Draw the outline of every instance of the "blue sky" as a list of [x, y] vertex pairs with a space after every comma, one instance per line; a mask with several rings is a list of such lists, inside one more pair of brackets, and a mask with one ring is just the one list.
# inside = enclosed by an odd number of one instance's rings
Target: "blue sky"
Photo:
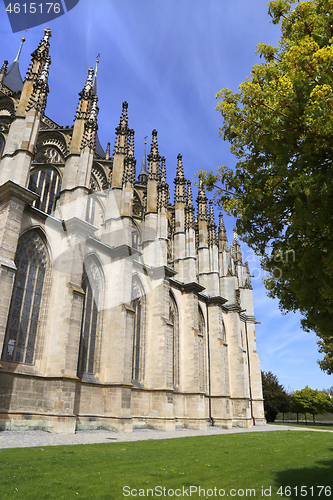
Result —
[[[137, 169], [141, 163], [144, 136], [148, 135], [148, 147], [152, 129], [157, 128], [160, 154], [165, 156], [169, 182], [172, 190], [178, 153], [182, 153], [185, 176], [191, 180], [199, 169], [215, 169], [220, 165], [235, 166], [235, 161], [230, 153], [228, 143], [223, 142], [218, 132], [222, 122], [221, 115], [215, 110], [216, 102], [215, 95], [222, 87], [228, 87], [235, 91], [250, 73], [252, 66], [261, 62], [255, 52], [256, 44], [264, 42], [276, 45], [280, 34], [279, 27], [270, 24], [265, 0], [81, 0], [77, 6], [62, 17], [28, 31], [20, 60], [21, 73], [24, 77], [30, 62], [30, 55], [43, 35], [43, 28], [50, 27], [52, 31], [50, 55], [52, 59], [49, 82], [50, 90], [46, 114], [60, 125], [72, 125], [78, 102], [78, 93], [83, 87], [89, 66], [95, 66], [96, 54], [101, 53], [98, 71], [99, 137], [104, 150], [108, 141], [114, 146], [114, 128], [118, 125], [122, 101], [129, 101], [129, 126], [135, 130]], [[322, 373], [316, 361], [321, 357], [317, 351], [315, 334], [301, 331], [299, 314], [281, 315], [277, 301], [268, 298], [261, 280], [263, 273], [258, 262], [243, 243], [242, 248], [244, 257], [249, 259], [253, 277], [255, 315], [261, 324], [257, 326], [257, 345], [263, 371], [272, 371], [286, 388], [297, 390], [307, 385], [319, 389], [327, 388], [333, 385], [332, 377]], [[16, 56], [22, 33], [12, 34], [3, 3], [0, 3], [0, 65], [5, 58], [12, 62]], [[224, 217], [230, 242], [232, 238], [233, 220]]]

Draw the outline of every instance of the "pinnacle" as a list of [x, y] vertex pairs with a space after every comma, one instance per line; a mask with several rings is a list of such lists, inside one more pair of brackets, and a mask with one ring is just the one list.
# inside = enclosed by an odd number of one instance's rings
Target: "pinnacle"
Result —
[[159, 180], [159, 163], [161, 159], [161, 158], [158, 151], [157, 134], [157, 132], [155, 128], [152, 132], [152, 140], [150, 154], [148, 155], [149, 167], [149, 173], [148, 175], [150, 180]]

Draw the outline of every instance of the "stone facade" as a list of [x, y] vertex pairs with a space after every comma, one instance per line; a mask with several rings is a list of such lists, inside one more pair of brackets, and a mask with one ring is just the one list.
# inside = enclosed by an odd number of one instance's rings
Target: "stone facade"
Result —
[[204, 189], [199, 188], [197, 216], [194, 209], [190, 182], [185, 180], [181, 154], [177, 159], [174, 204], [170, 204], [165, 160], [159, 153], [156, 130], [152, 132], [150, 154], [144, 153], [138, 179], [134, 151], [134, 132], [128, 125], [128, 104], [123, 102], [113, 156], [101, 148], [97, 133], [97, 114], [96, 70], [90, 69], [80, 97], [73, 127], [61, 127], [44, 114], [48, 90], [50, 29], [32, 55], [32, 62], [23, 83], [18, 68], [18, 57], [9, 67], [6, 60], [0, 72], [0, 429], [43, 429], [59, 432], [101, 428], [129, 431], [134, 427], [173, 429], [177, 426], [203, 428], [212, 424], [226, 427], [264, 424], [260, 363], [256, 348], [252, 291], [248, 265], [243, 263], [237, 236], [229, 247], [222, 217], [217, 231], [212, 206], [208, 207]]

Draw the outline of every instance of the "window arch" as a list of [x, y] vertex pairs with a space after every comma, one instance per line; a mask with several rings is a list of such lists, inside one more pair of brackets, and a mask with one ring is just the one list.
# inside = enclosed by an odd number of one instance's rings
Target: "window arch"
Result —
[[144, 305], [143, 290], [141, 285], [138, 279], [134, 278], [132, 285], [132, 295], [131, 306], [134, 311], [133, 336], [132, 365], [132, 380], [140, 381], [143, 377], [143, 340], [144, 342], [143, 331]]
[[179, 317], [177, 305], [172, 293], [170, 291], [169, 308], [169, 321], [172, 325], [172, 358], [173, 362], [172, 363], [173, 368], [172, 373], [172, 385], [176, 386], [179, 385]]
[[15, 257], [15, 263], [17, 267], [6, 330], [5, 340], [2, 355], [3, 360], [19, 363], [33, 364], [35, 355], [36, 344], [41, 314], [41, 307], [46, 274], [49, 268], [49, 260], [47, 248], [38, 230], [32, 230], [22, 235], [19, 240]]
[[199, 386], [199, 390], [204, 391], [206, 390], [206, 344], [205, 340], [206, 336], [206, 332], [204, 316], [199, 305], [198, 310], [199, 321], [198, 336], [198, 372]]
[[81, 286], [85, 294], [82, 315], [80, 343], [79, 352], [78, 367], [77, 372], [80, 377], [86, 374], [93, 374], [97, 370], [95, 365], [99, 320], [99, 316], [98, 312], [100, 308], [102, 280], [100, 270], [91, 256], [84, 264], [83, 269], [82, 282]]
[[61, 183], [59, 174], [53, 169], [46, 169], [44, 170], [38, 170], [31, 174], [28, 188], [32, 191], [39, 195], [40, 198], [36, 200], [32, 203], [32, 206], [48, 214], [52, 214], [55, 209], [57, 197], [58, 197], [61, 189]]

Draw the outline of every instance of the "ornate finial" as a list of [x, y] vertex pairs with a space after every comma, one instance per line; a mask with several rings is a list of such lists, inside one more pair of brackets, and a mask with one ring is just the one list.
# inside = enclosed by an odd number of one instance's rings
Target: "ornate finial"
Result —
[[232, 247], [233, 251], [233, 255], [237, 265], [237, 263], [242, 263], [242, 255], [239, 242], [238, 239], [238, 237], [235, 231], [234, 230], [233, 239], [233, 243]]
[[106, 154], [106, 160], [109, 160], [110, 158], [110, 142], [107, 143]]
[[176, 184], [175, 195], [175, 203], [186, 203], [186, 199], [185, 188], [186, 181], [184, 177], [183, 167], [182, 162], [182, 155], [178, 153], [177, 160], [178, 160], [176, 177], [174, 180], [175, 186]]
[[122, 112], [120, 118], [120, 122], [116, 129], [116, 142], [114, 152], [116, 154], [122, 154], [126, 155], [127, 154], [129, 130], [128, 123], [128, 117], [127, 112], [128, 108], [128, 104], [125, 100], [122, 104]]
[[147, 140], [146, 142], [147, 136], [145, 136], [144, 139], [144, 151], [142, 159], [141, 168], [140, 173], [138, 177], [138, 182], [141, 184], [146, 184], [148, 175], [147, 173], [146, 154], [146, 148]]
[[198, 220], [208, 221], [207, 206], [207, 198], [206, 198], [204, 186], [200, 178], [199, 189], [199, 191], [197, 199], [198, 207]]
[[184, 175], [182, 161], [182, 155], [180, 154], [178, 154], [177, 157], [178, 162], [177, 167], [177, 177], [182, 178], [184, 178]]
[[119, 125], [122, 131], [128, 131], [128, 117], [127, 112], [128, 108], [128, 104], [125, 100], [122, 104], [122, 114], [120, 120], [120, 125]]
[[220, 213], [219, 216], [219, 226], [218, 233], [219, 247], [219, 251], [228, 251], [228, 243], [226, 231], [223, 219], [222, 213]]
[[84, 87], [80, 93], [78, 94], [82, 97], [86, 97], [84, 98], [90, 97], [92, 96], [93, 90], [93, 80], [94, 70], [91, 66], [88, 70], [88, 74]]
[[150, 180], [154, 180], [159, 181], [160, 172], [159, 171], [159, 163], [161, 159], [161, 158], [158, 151], [157, 134], [157, 132], [155, 128], [152, 132], [152, 140], [150, 153], [148, 156], [149, 168], [148, 179]]
[[[27, 72], [25, 80], [30, 81], [36, 82], [39, 78], [43, 65], [49, 56], [49, 49], [50, 45], [49, 40], [51, 37], [51, 30], [47, 27], [44, 31], [44, 36], [40, 42], [36, 50], [31, 54], [32, 58], [32, 61], [29, 68], [28, 72]], [[23, 41], [22, 39], [21, 44], [22, 46]]]
[[[18, 62], [19, 60], [20, 55], [22, 48], [24, 41], [25, 43], [25, 38], [23, 37], [22, 36], [21, 41], [20, 47], [19, 49], [16, 57], [14, 61], [14, 62]], [[26, 29], [25, 31], [27, 31]]]
[[33, 52], [32, 56], [46, 59], [47, 56], [49, 51], [49, 39], [52, 37], [51, 30], [52, 29], [46, 28], [44, 30], [44, 36], [36, 50]]

